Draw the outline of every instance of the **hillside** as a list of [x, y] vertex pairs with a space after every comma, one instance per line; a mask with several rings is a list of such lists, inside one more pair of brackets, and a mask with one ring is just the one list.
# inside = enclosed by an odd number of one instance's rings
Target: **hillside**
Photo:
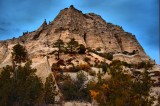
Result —
[[[9, 40], [0, 41], [0, 70], [7, 65], [12, 65], [12, 56], [13, 48], [16, 44], [20, 44], [24, 46], [28, 53], [29, 60], [32, 60], [32, 67], [37, 69], [36, 75], [42, 78], [43, 83], [45, 82], [46, 78], [49, 74], [53, 74], [55, 79], [57, 83], [56, 87], [61, 90], [62, 82], [62, 78], [66, 75], [70, 75], [71, 79], [75, 80], [78, 73], [82, 71], [87, 77], [87, 81], [84, 83], [88, 83], [90, 81], [99, 82], [98, 75], [102, 73], [102, 78], [107, 80], [111, 79], [112, 75], [106, 72], [111, 72], [113, 67], [120, 64], [122, 73], [126, 69], [126, 74], [135, 78], [134, 73], [143, 73], [146, 67], [149, 74], [154, 81], [154, 88], [152, 85], [153, 93], [157, 99], [157, 91], [159, 95], [160, 83], [160, 79], [159, 75], [160, 71], [160, 66], [156, 65], [154, 61], [146, 54], [143, 48], [139, 43], [136, 38], [132, 33], [125, 32], [121, 26], [115, 25], [111, 23], [106, 22], [102, 17], [93, 13], [84, 14], [82, 11], [78, 10], [73, 6], [71, 6], [60, 11], [60, 12], [52, 22], [47, 23], [45, 20], [40, 27], [36, 30], [32, 32], [24, 32], [23, 35], [18, 38], [9, 39]], [[58, 40], [62, 40], [64, 43], [63, 48], [60, 53], [59, 48], [54, 46]], [[77, 46], [73, 45], [72, 52], [70, 45], [68, 47], [68, 43], [73, 39], [77, 42]], [[85, 49], [84, 53], [80, 53], [80, 45], [83, 45]], [[57, 56], [59, 51], [59, 60]], [[64, 76], [61, 76], [62, 72]], [[57, 101], [61, 95], [59, 95]], [[24, 63], [21, 64], [24, 65]], [[70, 105], [70, 103], [67, 104]]]

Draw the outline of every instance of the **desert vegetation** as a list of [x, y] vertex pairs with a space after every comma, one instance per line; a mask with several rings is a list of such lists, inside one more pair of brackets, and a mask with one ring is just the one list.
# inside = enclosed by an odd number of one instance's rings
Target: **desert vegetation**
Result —
[[[49, 74], [45, 82], [42, 82], [42, 79], [35, 74], [37, 70], [31, 67], [32, 63], [27, 56], [27, 52], [22, 45], [18, 44], [13, 47], [12, 60], [12, 65], [3, 67], [2, 71], [0, 75], [0, 106], [28, 106], [45, 105], [52, 104], [52, 105], [57, 103], [56, 98], [58, 95], [62, 98], [60, 102], [65, 101], [82, 101], [91, 103], [94, 101], [100, 106], [139, 106], [137, 105], [144, 106], [151, 106], [156, 98], [150, 95], [150, 90], [154, 83], [149, 74], [148, 69], [152, 68], [152, 64], [143, 62], [138, 64], [130, 64], [117, 60], [113, 60], [112, 63], [108, 64], [104, 61], [98, 62], [97, 60], [97, 65], [91, 66], [90, 62], [92, 61], [90, 58], [85, 56], [83, 59], [84, 63], [81, 63], [77, 65], [71, 62], [74, 60], [73, 57], [67, 60], [60, 59], [60, 53], [62, 53], [64, 49], [62, 50], [64, 45], [60, 39], [54, 45], [58, 48], [57, 52], [59, 52], [56, 63], [52, 63], [52, 74]], [[82, 45], [78, 46], [77, 42], [73, 39], [68, 43], [69, 47], [68, 54], [76, 54], [83, 55], [87, 49]], [[143, 69], [145, 71], [129, 74], [128, 75], [128, 70], [122, 67]], [[73, 78], [68, 74], [63, 73], [75, 73], [77, 77]], [[99, 70], [97, 73], [91, 68], [93, 67]], [[109, 75], [111, 77], [106, 79], [105, 74]], [[101, 57], [106, 57], [106, 54], [98, 54], [103, 56]], [[69, 68], [64, 67], [69, 63]], [[58, 91], [56, 87], [56, 82], [59, 89]], [[26, 63], [23, 65], [20, 63]], [[100, 73], [100, 68], [102, 70]]]

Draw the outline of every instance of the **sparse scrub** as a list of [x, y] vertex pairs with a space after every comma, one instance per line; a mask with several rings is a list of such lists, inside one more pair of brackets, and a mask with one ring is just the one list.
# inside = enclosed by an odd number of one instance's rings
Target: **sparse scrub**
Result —
[[77, 53], [78, 42], [73, 38], [71, 38], [69, 42], [67, 44], [67, 49], [68, 53], [75, 54], [73, 53]]
[[109, 65], [112, 66], [125, 66], [130, 68], [134, 66], [134, 64], [130, 64], [126, 62], [118, 60], [113, 60], [115, 61], [111, 61], [113, 62]]
[[102, 61], [101, 66], [103, 73], [106, 73], [108, 66], [109, 65], [104, 62], [103, 63]]
[[78, 64], [77, 66], [73, 65], [72, 64], [72, 68], [71, 66], [68, 71], [71, 72], [77, 72], [81, 70], [80, 66]]
[[145, 61], [141, 62], [135, 66], [139, 69], [143, 68], [148, 69], [153, 67], [153, 63], [152, 65], [150, 62], [143, 62]]
[[[127, 105], [132, 106], [140, 105], [149, 106], [153, 104], [154, 98], [155, 97], [150, 96], [149, 93], [151, 86], [153, 86], [153, 83], [150, 77], [148, 72], [146, 70], [144, 73], [140, 74], [140, 76], [137, 80], [133, 80], [131, 76], [127, 74], [123, 74], [125, 73], [122, 71], [120, 62], [117, 61], [117, 65], [115, 61], [114, 63], [114, 67], [113, 65], [110, 69], [111, 80], [105, 80], [101, 78], [101, 74], [98, 78], [98, 82], [89, 82], [88, 84], [88, 88], [90, 92], [91, 97], [99, 103], [99, 106], [123, 106], [127, 104]], [[148, 99], [149, 98], [151, 99]]]
[[69, 77], [66, 77], [68, 78], [64, 80], [62, 85], [61, 86], [61, 90], [64, 96], [64, 99], [67, 101], [71, 101], [75, 100], [82, 101], [80, 100], [86, 101], [90, 101], [90, 97], [88, 89], [83, 86], [85, 85], [83, 85], [86, 80], [86, 77], [83, 72], [79, 72], [77, 75], [77, 79], [76, 80], [72, 80], [69, 75]]
[[99, 47], [96, 48], [97, 51], [101, 51], [101, 48]]
[[90, 63], [88, 62], [92, 60], [91, 59], [87, 57], [85, 57], [84, 60], [85, 62]]
[[96, 76], [96, 72], [92, 70], [90, 70], [88, 71], [89, 75], [94, 76]]
[[80, 64], [79, 66], [81, 70], [89, 71], [88, 70], [90, 69], [90, 65], [86, 64]]
[[81, 54], [85, 54], [86, 49], [84, 45], [82, 44], [80, 44], [78, 50], [79, 50], [78, 53]]
[[52, 72], [56, 71], [60, 71], [62, 69], [55, 63], [53, 63], [51, 68]]

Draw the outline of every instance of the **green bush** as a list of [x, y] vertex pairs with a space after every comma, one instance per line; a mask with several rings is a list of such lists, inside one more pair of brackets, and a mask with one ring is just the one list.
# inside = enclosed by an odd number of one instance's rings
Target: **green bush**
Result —
[[126, 55], [130, 54], [129, 53], [128, 51], [123, 51], [122, 53]]
[[91, 62], [91, 59], [87, 57], [86, 58], [85, 56], [84, 61], [88, 63], [90, 60]]
[[104, 59], [112, 60], [113, 58], [113, 54], [111, 53], [99, 53], [95, 52], [96, 54], [100, 56], [106, 58]]
[[96, 48], [97, 51], [101, 51], [101, 48], [99, 47]]
[[110, 53], [106, 53], [105, 56], [106, 59], [111, 60], [113, 59], [113, 55]]
[[82, 44], [80, 44], [78, 50], [79, 50], [78, 53], [81, 54], [85, 54], [86, 49], [84, 45]]
[[101, 65], [103, 73], [106, 73], [108, 66], [105, 62], [102, 62]]
[[79, 44], [78, 43], [74, 38], [71, 38], [69, 42], [67, 44], [67, 49], [68, 53], [74, 54], [72, 53], [77, 53], [77, 48]]
[[77, 75], [77, 79], [75, 80], [70, 79], [72, 78], [68, 78], [64, 80], [61, 86], [61, 90], [65, 100], [68, 101], [78, 100], [80, 101], [84, 100], [82, 101], [89, 101], [91, 100], [88, 89], [83, 85], [87, 78], [86, 77], [83, 72], [79, 72]]
[[111, 64], [109, 65], [112, 66], [125, 66], [130, 68], [134, 66], [134, 64], [130, 64], [126, 62], [118, 60], [113, 60]]
[[90, 70], [88, 71], [89, 75], [94, 76], [96, 75], [96, 72], [92, 70]]
[[143, 68], [148, 69], [153, 67], [153, 63], [152, 65], [150, 62], [143, 62], [145, 61], [141, 62], [135, 66], [139, 69]]

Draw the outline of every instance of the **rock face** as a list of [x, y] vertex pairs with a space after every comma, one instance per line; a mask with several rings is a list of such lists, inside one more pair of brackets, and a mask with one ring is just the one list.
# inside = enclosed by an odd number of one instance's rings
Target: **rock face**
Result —
[[[130, 33], [126, 32], [122, 29], [122, 27], [108, 23], [104, 20], [100, 16], [93, 13], [84, 14], [80, 11], [76, 9], [72, 6], [68, 7], [70, 8], [66, 8], [60, 11], [60, 12], [54, 20], [48, 24], [47, 24], [46, 20], [40, 27], [40, 28], [32, 32], [27, 32], [18, 38], [14, 38], [9, 40], [1, 41], [0, 42], [0, 62], [1, 66], [3, 66], [7, 64], [11, 64], [9, 63], [11, 56], [12, 48], [16, 43], [20, 43], [24, 45], [28, 51], [29, 53], [30, 58], [34, 60], [35, 63], [39, 61], [38, 59], [36, 62], [36, 58], [40, 58], [53, 51], [54, 51], [54, 48], [52, 48], [52, 44], [59, 38], [63, 40], [64, 42], [68, 42], [70, 38], [75, 38], [80, 44], [84, 44], [87, 47], [89, 47], [93, 49], [100, 47], [102, 51], [107, 52], [112, 52], [114, 55], [114, 59], [118, 59], [124, 61], [132, 63], [137, 63], [143, 61], [147, 61], [154, 62], [149, 58], [151, 57], [147, 56], [145, 52], [141, 46], [136, 39], [136, 37]], [[125, 52], [132, 53], [130, 52], [136, 51], [136, 54], [131, 56], [124, 55], [121, 53]], [[56, 57], [51, 57], [54, 58]]]

